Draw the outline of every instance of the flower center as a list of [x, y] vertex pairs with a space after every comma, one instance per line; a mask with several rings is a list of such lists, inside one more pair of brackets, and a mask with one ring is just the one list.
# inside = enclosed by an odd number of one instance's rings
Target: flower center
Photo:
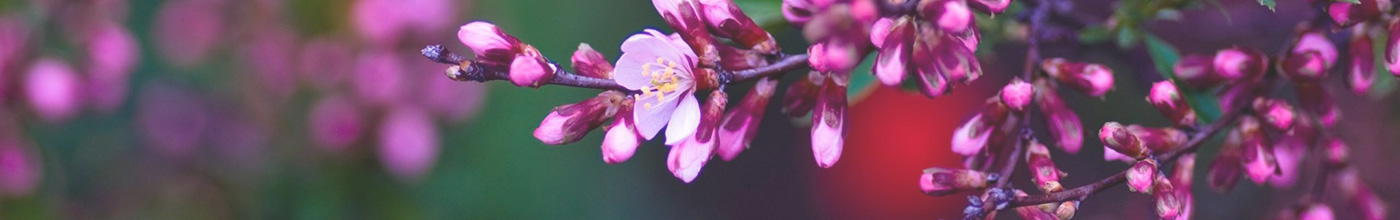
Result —
[[[680, 87], [680, 78], [677, 74], [676, 62], [666, 60], [663, 58], [657, 58], [656, 62], [643, 64], [641, 74], [650, 78], [651, 86], [641, 87], [641, 93], [634, 96], [639, 101], [646, 97], [655, 96], [656, 98], [655, 104], [659, 105], [665, 102], [666, 94], [674, 92]], [[643, 102], [643, 107], [647, 109], [652, 108], [653, 103], [647, 102]]]

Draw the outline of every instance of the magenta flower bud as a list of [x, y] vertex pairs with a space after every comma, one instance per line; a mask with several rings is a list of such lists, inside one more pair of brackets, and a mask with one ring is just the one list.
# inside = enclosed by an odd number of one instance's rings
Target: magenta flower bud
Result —
[[343, 152], [360, 138], [367, 126], [356, 106], [350, 99], [337, 96], [324, 98], [315, 104], [310, 111], [308, 122], [312, 139], [316, 146], [332, 152]]
[[1388, 36], [1385, 47], [1386, 68], [1395, 76], [1400, 77], [1400, 22], [1397, 22], [1390, 25], [1388, 30], [1389, 30]]
[[1117, 122], [1108, 122], [1103, 126], [1099, 132], [1099, 137], [1105, 146], [1119, 153], [1134, 159], [1141, 159], [1145, 158], [1151, 154], [1150, 150], [1131, 133], [1128, 128]]
[[1268, 62], [1268, 58], [1262, 52], [1252, 48], [1235, 46], [1230, 48], [1222, 49], [1216, 53], [1212, 64], [1215, 70], [1215, 75], [1226, 81], [1232, 81], [1244, 79], [1252, 79], [1262, 75], [1267, 68]]
[[782, 112], [792, 117], [800, 117], [811, 112], [815, 106], [817, 97], [820, 93], [820, 89], [826, 77], [817, 72], [811, 72], [804, 78], [798, 80], [788, 87], [784, 95]]
[[964, 156], [970, 156], [975, 155], [982, 151], [988, 144], [988, 140], [1001, 122], [1007, 118], [1007, 111], [1004, 106], [997, 102], [989, 103], [989, 108], [971, 118], [955, 130], [952, 137], [952, 151]]
[[808, 51], [809, 55], [809, 62], [814, 70], [825, 73], [848, 73], [859, 64], [861, 57], [855, 48], [850, 45], [845, 44], [825, 43], [816, 43], [809, 47]]
[[1325, 127], [1331, 128], [1335, 126], [1340, 117], [1340, 112], [1339, 108], [1333, 100], [1330, 94], [1327, 90], [1323, 89], [1321, 84], [1316, 83], [1297, 83], [1295, 91], [1298, 97], [1300, 107], [1306, 111], [1314, 115], [1319, 122]]
[[1328, 74], [1328, 66], [1321, 54], [1315, 51], [1310, 51], [1303, 54], [1296, 54], [1285, 57], [1278, 66], [1281, 72], [1290, 79], [1297, 81], [1318, 81], [1326, 78]]
[[1161, 81], [1153, 84], [1150, 90], [1149, 95], [1146, 99], [1165, 116], [1178, 126], [1191, 126], [1197, 124], [1197, 115], [1172, 81]]
[[749, 147], [749, 143], [755, 138], [766, 107], [777, 87], [778, 80], [771, 78], [765, 78], [759, 80], [741, 102], [738, 108], [726, 114], [722, 120], [718, 131], [720, 136], [717, 154], [725, 161], [731, 161], [740, 153]]
[[690, 47], [698, 57], [698, 62], [703, 66], [713, 66], [719, 59], [719, 55], [714, 42], [699, 11], [701, 6], [698, 0], [652, 0], [653, 5], [662, 17], [668, 24]]
[[[1288, 189], [1293, 187], [1300, 177], [1300, 166], [1304, 161], [1304, 157], [1309, 155], [1310, 146], [1306, 146], [1304, 142], [1299, 138], [1291, 136], [1278, 137], [1273, 146], [1275, 159], [1279, 172], [1274, 173], [1268, 182], [1270, 186], [1279, 189]], [[1317, 143], [1315, 142], [1306, 142], [1309, 143]]]
[[581, 43], [571, 59], [573, 68], [578, 75], [604, 79], [611, 79], [614, 67], [612, 65], [603, 55], [592, 48], [589, 44]]
[[1127, 128], [1128, 132], [1140, 143], [1145, 147], [1152, 152], [1168, 152], [1174, 150], [1187, 142], [1188, 138], [1184, 131], [1173, 127], [1148, 127], [1137, 125], [1129, 125]]
[[920, 33], [916, 39], [912, 58], [915, 70], [921, 76], [920, 89], [926, 96], [933, 97], [942, 96], [952, 85], [961, 84], [968, 84], [982, 75], [981, 65], [970, 48], [966, 47], [965, 43], [956, 37], [935, 31], [927, 26], [919, 28]]
[[521, 43], [518, 39], [501, 31], [498, 27], [491, 23], [483, 21], [475, 21], [461, 26], [457, 34], [460, 41], [474, 52], [476, 56], [476, 62], [498, 67], [505, 67], [512, 64], [513, 61], [518, 55]]
[[1309, 206], [1305, 209], [1300, 212], [1298, 216], [1298, 220], [1332, 220], [1336, 217], [1334, 213], [1330, 207], [1324, 204], [1314, 204]]
[[1344, 27], [1353, 25], [1364, 21], [1378, 19], [1384, 11], [1389, 11], [1390, 5], [1389, 0], [1361, 0], [1356, 4], [1345, 2], [1329, 2], [1327, 8], [1327, 13], [1338, 26]]
[[1176, 78], [1181, 80], [1188, 86], [1194, 88], [1207, 88], [1215, 86], [1225, 82], [1215, 71], [1213, 64], [1215, 58], [1211, 56], [1197, 55], [1192, 54], [1182, 57], [1173, 67]]
[[577, 103], [562, 105], [554, 108], [534, 132], [534, 136], [545, 144], [558, 145], [575, 142], [582, 138], [589, 132], [597, 128], [607, 119], [612, 117], [617, 111], [618, 105], [627, 95], [614, 91], [605, 91], [596, 96]]
[[[1047, 129], [1055, 141], [1058, 148], [1072, 154], [1077, 153], [1081, 149], [1084, 137], [1084, 133], [1080, 119], [1074, 111], [1067, 106], [1057, 92], [1047, 80], [1040, 80], [1035, 83], [1035, 90], [1040, 92], [1034, 92], [1035, 101], [1046, 121]], [[1110, 154], [1115, 152], [1108, 151]]]
[[1169, 178], [1172, 184], [1180, 191], [1185, 192], [1185, 194], [1189, 194], [1193, 182], [1196, 159], [1196, 153], [1187, 153], [1178, 158], [1175, 164], [1175, 167], [1170, 174]]
[[727, 101], [727, 97], [722, 91], [714, 91], [703, 109], [699, 128], [691, 135], [676, 145], [672, 145], [667, 162], [668, 168], [674, 176], [687, 183], [693, 181], [704, 166], [713, 156], [719, 135], [714, 135], [720, 118], [724, 110], [724, 106]]
[[158, 11], [153, 35], [159, 51], [163, 57], [177, 67], [191, 67], [202, 63], [218, 44], [222, 37], [227, 36], [224, 30], [230, 30], [225, 26], [223, 1], [168, 1]]
[[1231, 82], [1216, 92], [1218, 99], [1219, 105], [1223, 111], [1227, 113], [1241, 107], [1248, 107], [1259, 94], [1261, 85], [1261, 79], [1246, 80]]
[[1363, 218], [1361, 219], [1374, 220], [1388, 219], [1387, 204], [1379, 198], [1376, 194], [1360, 177], [1357, 170], [1353, 168], [1340, 169], [1334, 174], [1335, 182], [1341, 193], [1341, 198], [1348, 201], [1348, 205], [1355, 208]]
[[1158, 167], [1157, 161], [1148, 159], [1149, 160], [1140, 160], [1133, 165], [1127, 172], [1127, 184], [1131, 191], [1148, 194], [1157, 194], [1153, 192], [1154, 182], [1157, 179]]
[[920, 186], [924, 193], [929, 195], [940, 196], [954, 193], [981, 189], [987, 187], [987, 174], [979, 171], [960, 169], [947, 169], [934, 167], [925, 169], [920, 179]]
[[1163, 219], [1176, 219], [1181, 213], [1183, 204], [1171, 183], [1166, 178], [1159, 175], [1156, 177], [1157, 181], [1154, 185], [1152, 194], [1154, 199], [1154, 204], [1157, 215]]
[[1324, 162], [1327, 166], [1337, 168], [1345, 166], [1349, 163], [1351, 154], [1349, 146], [1340, 139], [1332, 138], [1325, 143], [1324, 148]]
[[632, 118], [632, 109], [633, 99], [626, 99], [619, 106], [618, 110], [613, 120], [613, 124], [608, 129], [602, 144], [602, 156], [605, 163], [614, 164], [624, 162], [634, 155], [637, 148], [645, 139], [635, 130], [635, 123]]
[[843, 149], [847, 123], [846, 116], [848, 106], [846, 100], [846, 86], [840, 85], [833, 80], [829, 80], [822, 85], [822, 92], [819, 97], [812, 118], [812, 131], [811, 138], [814, 156], [819, 167], [828, 168], [838, 161]]
[[1253, 105], [1255, 111], [1259, 113], [1268, 127], [1278, 131], [1286, 132], [1291, 130], [1296, 118], [1294, 108], [1285, 101], [1261, 97], [1256, 99]]
[[1231, 130], [1226, 132], [1226, 137], [1217, 156], [1211, 162], [1211, 167], [1206, 178], [1210, 185], [1211, 189], [1219, 193], [1224, 193], [1230, 191], [1238, 181], [1241, 175], [1241, 161], [1242, 148], [1241, 146], [1243, 139], [1238, 131]]
[[971, 0], [966, 3], [973, 8], [981, 11], [988, 14], [995, 14], [1004, 12], [1009, 6], [1012, 0]]
[[768, 54], [776, 53], [779, 48], [769, 33], [747, 16], [733, 0], [700, 0], [700, 4], [701, 12], [704, 16], [711, 33], [721, 37], [730, 39], [744, 48], [758, 50]]
[[1102, 65], [1085, 63], [1071, 62], [1063, 58], [1051, 58], [1043, 61], [1041, 67], [1048, 74], [1063, 84], [1092, 97], [1101, 97], [1109, 91], [1113, 89], [1114, 79], [1112, 71], [1108, 68]]
[[1291, 54], [1296, 55], [1301, 54], [1305, 54], [1311, 51], [1319, 53], [1324, 62], [1326, 67], [1329, 68], [1337, 63], [1337, 61], [1339, 54], [1336, 47], [1326, 35], [1320, 31], [1307, 31], [1300, 34], [1292, 46]]
[[872, 24], [870, 28], [871, 34], [870, 38], [872, 45], [877, 48], [883, 48], [883, 43], [892, 30], [896, 19], [903, 20], [907, 18], [902, 16], [901, 17], [891, 18], [879, 18], [876, 22]]
[[57, 122], [66, 120], [77, 114], [81, 103], [83, 93], [80, 80], [72, 68], [62, 61], [50, 58], [42, 58], [31, 65], [28, 73], [25, 77], [25, 90], [28, 103], [41, 119], [52, 122]]
[[1058, 169], [1051, 157], [1048, 148], [1042, 144], [1033, 141], [1027, 149], [1026, 160], [1027, 165], [1032, 174], [1032, 180], [1042, 192], [1048, 193], [1061, 191], [1064, 189], [1059, 180], [1068, 174]]
[[18, 197], [29, 195], [34, 192], [42, 178], [42, 164], [37, 157], [18, 140], [11, 139], [9, 140], [0, 140], [0, 196]]
[[1257, 184], [1262, 184], [1268, 181], [1271, 176], [1273, 176], [1278, 169], [1278, 162], [1272, 149], [1262, 135], [1254, 135], [1254, 137], [1246, 136], [1243, 144], [1241, 162], [1249, 178]]
[[1030, 84], [1018, 78], [1015, 78], [1002, 89], [1000, 95], [999, 94], [1001, 101], [1007, 105], [1007, 107], [1014, 111], [1023, 111], [1029, 105], [1035, 94], [1034, 87]]
[[1351, 58], [1348, 67], [1346, 81], [1354, 93], [1358, 95], [1364, 95], [1369, 91], [1375, 80], [1375, 75], [1378, 70], [1375, 64], [1375, 57], [1373, 51], [1372, 40], [1369, 34], [1362, 28], [1357, 28], [1350, 42], [1349, 49]]
[[384, 117], [378, 134], [379, 142], [378, 150], [380, 162], [391, 175], [405, 181], [414, 181], [421, 180], [432, 167], [438, 157], [440, 138], [431, 117], [423, 111], [411, 107], [393, 110]]
[[510, 81], [517, 86], [537, 88], [551, 81], [554, 77], [555, 67], [546, 61], [545, 58], [532, 48], [526, 52], [518, 54], [511, 63], [509, 75]]
[[913, 18], [906, 16], [898, 19], [893, 22], [888, 33], [883, 36], [878, 36], [883, 42], [879, 44], [879, 51], [872, 72], [883, 85], [890, 86], [897, 86], [901, 84], [912, 68], [909, 62], [912, 56], [913, 42], [915, 35]]
[[973, 15], [968, 5], [962, 0], [932, 0], [928, 1], [920, 1], [917, 7], [920, 15], [936, 24], [940, 30], [952, 33], [962, 33], [968, 30], [971, 24], [975, 22]]

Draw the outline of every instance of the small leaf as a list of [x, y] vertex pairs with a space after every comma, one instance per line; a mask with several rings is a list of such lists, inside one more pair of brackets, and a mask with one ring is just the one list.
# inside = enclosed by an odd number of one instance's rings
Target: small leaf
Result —
[[748, 16], [756, 23], [765, 29], [774, 30], [778, 28], [786, 28], [788, 23], [781, 11], [781, 6], [782, 2], [778, 0], [736, 0], [735, 4], [739, 6], [744, 12]]
[[1089, 44], [1097, 43], [1107, 41], [1110, 37], [1111, 31], [1105, 27], [1099, 26], [1090, 26], [1080, 30], [1078, 35], [1080, 41], [1084, 43]]
[[1272, 11], [1274, 11], [1276, 12], [1275, 8], [1276, 4], [1274, 0], [1257, 0], [1261, 5], [1265, 6]]
[[[847, 91], [847, 96], [848, 102], [854, 104], [860, 101], [867, 95], [872, 93], [880, 84], [875, 78], [871, 70], [876, 59], [874, 53], [872, 53], [866, 57], [859, 66], [854, 69], [850, 75]], [[905, 81], [909, 81], [910, 80], [907, 75]]]

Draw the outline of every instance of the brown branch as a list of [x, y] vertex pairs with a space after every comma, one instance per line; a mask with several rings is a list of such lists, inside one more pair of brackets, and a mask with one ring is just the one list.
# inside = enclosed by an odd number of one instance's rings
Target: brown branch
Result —
[[[509, 71], [505, 69], [484, 65], [474, 62], [463, 56], [451, 52], [441, 45], [428, 45], [421, 52], [428, 59], [440, 63], [460, 66], [457, 73], [461, 77], [451, 76], [454, 80], [483, 82], [498, 80], [509, 80]], [[797, 54], [779, 57], [769, 65], [743, 70], [719, 72], [723, 84], [736, 83], [755, 80], [763, 77], [780, 75], [787, 72], [808, 68], [808, 54]], [[617, 83], [613, 80], [579, 75], [559, 67], [555, 64], [550, 64], [556, 67], [553, 78], [546, 84], [585, 88], [634, 92]]]
[[[1127, 171], [1124, 171], [1117, 174], [1091, 184], [1060, 192], [1046, 194], [1017, 197], [1011, 202], [1010, 207], [1017, 207], [1077, 200], [1084, 200], [1089, 196], [1125, 182]], [[1226, 127], [1233, 123], [1237, 118], [1246, 111], [1242, 108], [1236, 108], [1214, 122], [1204, 127], [1194, 134], [1189, 141], [1182, 145], [1185, 146], [1166, 153], [1155, 155], [1162, 161], [1174, 161], [1181, 156], [1185, 154], [1197, 151], [1204, 142]]]

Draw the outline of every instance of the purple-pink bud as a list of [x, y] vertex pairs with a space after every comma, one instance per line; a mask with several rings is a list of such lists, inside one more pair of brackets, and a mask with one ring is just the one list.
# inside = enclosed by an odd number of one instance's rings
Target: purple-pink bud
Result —
[[920, 15], [936, 24], [940, 30], [951, 33], [961, 33], [968, 30], [972, 23], [974, 23], [974, 17], [967, 4], [962, 0], [927, 0], [920, 1], [917, 9]]
[[988, 181], [987, 174], [979, 171], [960, 169], [947, 169], [934, 167], [925, 169], [920, 179], [920, 184], [921, 188], [925, 194], [937, 196], [946, 195], [958, 192], [981, 189], [986, 187]]
[[1058, 93], [1047, 80], [1042, 79], [1035, 82], [1035, 90], [1040, 92], [1034, 92], [1035, 101], [1046, 121], [1046, 125], [1058, 148], [1072, 154], [1077, 153], [1081, 149], [1084, 137], [1082, 125], [1080, 120], [1076, 113], [1066, 105]]
[[1387, 69], [1395, 76], [1400, 76], [1400, 22], [1391, 23], [1388, 29], [1388, 38], [1386, 39], [1385, 52], [1384, 50]]
[[1246, 136], [1242, 147], [1243, 153], [1241, 159], [1242, 165], [1251, 180], [1258, 184], [1262, 184], [1268, 181], [1270, 177], [1274, 175], [1278, 168], [1278, 163], [1272, 148], [1267, 142], [1262, 135], [1253, 135], [1254, 137]]
[[914, 46], [912, 59], [914, 66], [921, 78], [920, 89], [926, 96], [933, 97], [939, 96], [946, 92], [951, 85], [967, 84], [981, 76], [982, 72], [980, 63], [964, 40], [960, 39], [956, 36], [950, 35], [932, 30], [925, 23], [925, 27], [919, 28], [920, 32], [917, 36]]
[[614, 67], [602, 54], [595, 50], [588, 44], [582, 42], [571, 58], [572, 65], [578, 75], [604, 79], [611, 79]]
[[1149, 95], [1146, 99], [1150, 103], [1177, 126], [1189, 126], [1197, 124], [1197, 115], [1172, 81], [1161, 81], [1153, 84], [1150, 90]]
[[892, 22], [890, 31], [885, 36], [880, 36], [883, 41], [880, 45], [879, 52], [876, 58], [876, 62], [872, 69], [872, 73], [876, 76], [883, 85], [890, 86], [897, 86], [901, 84], [912, 68], [910, 64], [915, 34], [914, 27], [914, 22], [912, 18], [905, 16]]
[[984, 12], [988, 14], [995, 14], [1004, 12], [1009, 6], [1012, 0], [971, 0], [966, 3], [973, 8]]
[[784, 0], [781, 7], [782, 14], [787, 21], [797, 27], [802, 27], [806, 25], [806, 23], [812, 19], [815, 10], [822, 9], [817, 7], [809, 0]]
[[1139, 143], [1152, 152], [1168, 152], [1184, 145], [1188, 138], [1184, 131], [1174, 127], [1149, 127], [1138, 125], [1128, 125], [1127, 130]]
[[1359, 3], [1341, 2], [1329, 2], [1327, 8], [1327, 13], [1338, 26], [1350, 26], [1364, 21], [1377, 19], [1384, 11], [1388, 12], [1391, 6], [1389, 0], [1360, 0]]
[[63, 121], [72, 117], [78, 113], [82, 98], [81, 82], [76, 73], [69, 65], [59, 60], [50, 58], [41, 58], [31, 66], [25, 78], [25, 90], [29, 104], [41, 119], [52, 122]]
[[1324, 204], [1314, 204], [1309, 206], [1305, 209], [1300, 212], [1298, 218], [1300, 220], [1333, 220], [1335, 217], [1333, 210], [1328, 206]]
[[633, 156], [637, 148], [644, 139], [635, 129], [635, 124], [632, 118], [632, 109], [633, 99], [626, 99], [620, 104], [613, 120], [613, 124], [609, 127], [602, 144], [602, 156], [605, 163], [611, 164], [615, 164], [623, 162]]
[[1371, 37], [1364, 28], [1359, 27], [1355, 29], [1349, 47], [1349, 52], [1351, 57], [1347, 71], [1347, 83], [1354, 93], [1358, 95], [1364, 95], [1369, 91], [1375, 80], [1375, 75], [1378, 70], [1375, 64], [1375, 59], [1374, 50]]
[[1333, 138], [1324, 143], [1324, 162], [1327, 166], [1337, 168], [1343, 167], [1349, 163], [1351, 155], [1350, 148], [1346, 143], [1339, 139]]
[[1064, 189], [1061, 183], [1059, 182], [1060, 178], [1068, 174], [1058, 169], [1051, 157], [1048, 148], [1044, 145], [1033, 141], [1027, 149], [1026, 160], [1027, 165], [1032, 174], [1032, 180], [1042, 192], [1051, 193], [1061, 191]]
[[1154, 160], [1149, 159], [1147, 160], [1140, 160], [1133, 165], [1127, 172], [1127, 184], [1131, 191], [1148, 194], [1153, 194], [1154, 181], [1156, 180], [1158, 171], [1158, 163]]
[[727, 99], [727, 95], [721, 91], [716, 90], [702, 109], [701, 121], [695, 133], [671, 148], [667, 162], [668, 169], [678, 178], [687, 183], [693, 181], [704, 166], [713, 156], [715, 148], [719, 141], [715, 131], [719, 120], [722, 116]]
[[1103, 126], [1099, 132], [1099, 137], [1105, 146], [1119, 153], [1131, 158], [1140, 159], [1145, 158], [1151, 154], [1149, 149], [1144, 146], [1129, 130], [1127, 127], [1117, 122], [1108, 122]]
[[1181, 80], [1188, 86], [1192, 88], [1206, 88], [1215, 86], [1225, 82], [1215, 71], [1213, 64], [1214, 60], [1214, 56], [1197, 55], [1193, 54], [1182, 57], [1173, 67], [1176, 78]]
[[1291, 130], [1296, 118], [1294, 108], [1285, 101], [1261, 97], [1256, 99], [1253, 105], [1254, 110], [1262, 117], [1266, 125], [1273, 130], [1287, 132]]
[[1369, 220], [1378, 220], [1387, 219], [1388, 213], [1387, 204], [1379, 198], [1376, 194], [1360, 177], [1356, 168], [1346, 168], [1339, 170], [1334, 175], [1336, 184], [1339, 189], [1342, 198], [1348, 201], [1348, 205], [1355, 208], [1364, 219]]
[[824, 75], [817, 72], [809, 72], [807, 76], [798, 80], [788, 87], [784, 95], [782, 112], [792, 117], [800, 117], [811, 112], [815, 106], [817, 97], [820, 93], [821, 86], [826, 80]]
[[1298, 97], [1299, 105], [1301, 108], [1310, 113], [1325, 127], [1330, 128], [1336, 125], [1340, 117], [1340, 112], [1339, 108], [1334, 101], [1329, 91], [1323, 88], [1321, 84], [1316, 82], [1308, 82], [1306, 83], [1295, 83], [1296, 87], [1295, 91]]
[[1226, 132], [1225, 140], [1221, 146], [1219, 153], [1211, 162], [1211, 167], [1208, 172], [1207, 179], [1212, 190], [1221, 193], [1229, 192], [1235, 185], [1240, 177], [1241, 171], [1240, 159], [1242, 152], [1242, 143], [1243, 139], [1238, 131], [1232, 130]]
[[1034, 87], [1030, 84], [1018, 78], [1015, 78], [1002, 89], [1000, 95], [999, 95], [1002, 102], [1007, 105], [1008, 108], [1015, 111], [1024, 111], [1033, 99], [1035, 94]]
[[676, 35], [680, 36], [699, 58], [698, 62], [703, 66], [713, 66], [719, 59], [719, 55], [715, 45], [715, 41], [708, 30], [700, 11], [700, 3], [696, 0], [651, 0], [654, 6], [658, 12], [667, 23], [674, 30]]
[[505, 33], [493, 24], [485, 21], [475, 21], [461, 26], [457, 34], [460, 41], [474, 52], [477, 58], [477, 62], [482, 62], [494, 66], [503, 67], [510, 64], [519, 52], [518, 49], [521, 43], [518, 39]]
[[545, 144], [556, 145], [571, 143], [577, 141], [582, 138], [589, 132], [600, 126], [605, 120], [612, 117], [617, 111], [618, 106], [627, 95], [616, 91], [606, 91], [596, 96], [577, 103], [555, 107], [534, 132], [534, 136]]
[[812, 118], [812, 131], [811, 138], [814, 156], [819, 167], [828, 168], [838, 161], [843, 150], [847, 124], [846, 117], [848, 106], [846, 100], [846, 86], [837, 84], [833, 80], [829, 80], [822, 85], [822, 92], [818, 99]]
[[1181, 214], [1182, 208], [1182, 201], [1172, 184], [1166, 178], [1159, 175], [1156, 178], [1152, 193], [1154, 200], [1154, 205], [1156, 209], [1156, 213], [1163, 219], [1176, 219]]
[[1291, 53], [1295, 55], [1307, 53], [1311, 51], [1319, 53], [1328, 68], [1336, 64], [1339, 57], [1339, 54], [1336, 47], [1328, 37], [1322, 31], [1307, 31], [1300, 34], [1292, 46]]
[[1063, 84], [1092, 97], [1101, 97], [1109, 91], [1113, 89], [1114, 80], [1113, 73], [1108, 67], [1098, 64], [1071, 62], [1063, 58], [1051, 58], [1042, 62], [1041, 67], [1048, 74]]
[[738, 108], [725, 115], [721, 122], [718, 132], [720, 141], [717, 152], [724, 161], [731, 161], [740, 153], [749, 147], [749, 143], [755, 138], [766, 107], [777, 87], [778, 80], [770, 78], [758, 80], [753, 88], [744, 98]]
[[555, 66], [549, 63], [533, 49], [528, 50], [533, 52], [527, 52], [518, 54], [511, 63], [509, 74], [510, 81], [516, 86], [537, 88], [551, 81], [554, 78]]
[[769, 33], [747, 16], [733, 0], [700, 0], [700, 4], [701, 12], [705, 18], [707, 24], [712, 33], [723, 38], [728, 38], [747, 49], [751, 49], [758, 50], [766, 54], [771, 54], [777, 52], [778, 46]]
[[1220, 50], [1216, 53], [1212, 64], [1215, 70], [1215, 74], [1225, 81], [1232, 81], [1244, 79], [1252, 79], [1259, 76], [1262, 76], [1268, 65], [1268, 58], [1260, 51], [1250, 48], [1236, 46]]

